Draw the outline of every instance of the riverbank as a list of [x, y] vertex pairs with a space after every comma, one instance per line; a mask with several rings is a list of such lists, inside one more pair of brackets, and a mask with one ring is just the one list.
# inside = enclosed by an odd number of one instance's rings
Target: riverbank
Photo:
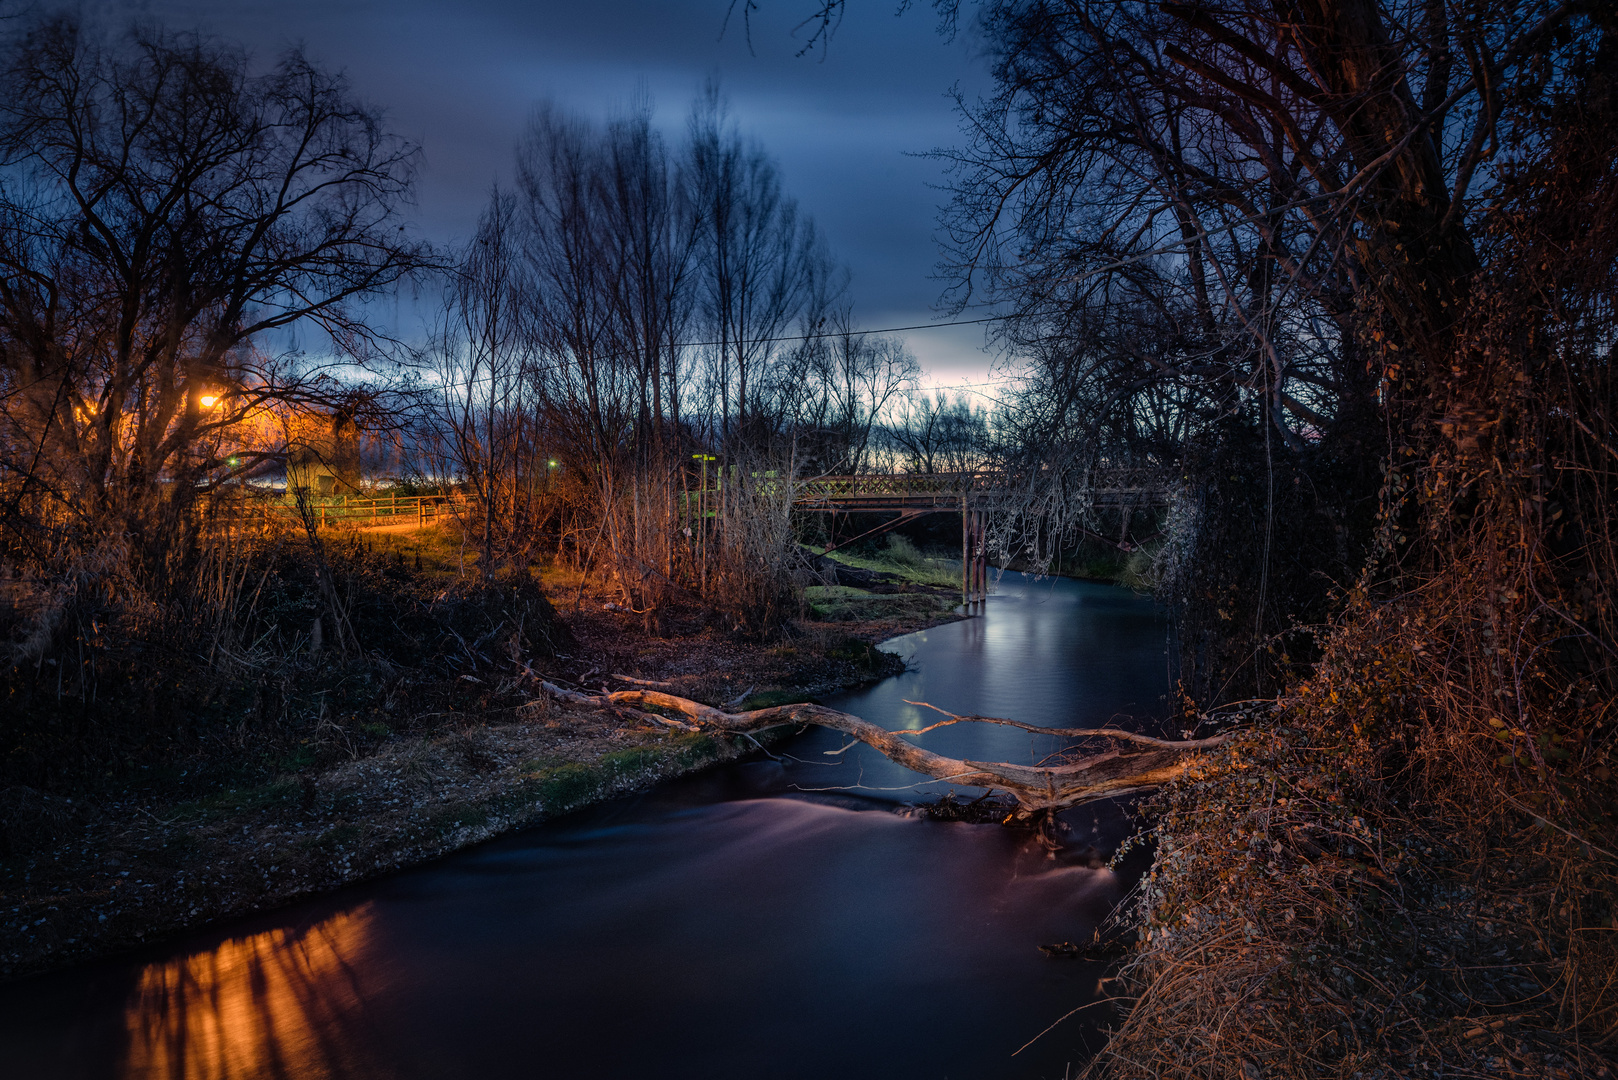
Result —
[[[344, 681], [382, 687], [306, 724], [295, 753], [279, 755], [274, 766], [228, 767], [225, 744], [176, 756], [168, 773], [138, 765], [132, 775], [45, 790], [17, 784], [0, 790], [8, 852], [0, 861], [0, 978], [14, 978], [106, 955], [434, 859], [482, 840], [763, 749], [760, 739], [709, 737], [615, 710], [556, 704], [538, 691], [541, 679], [593, 691], [651, 685], [709, 704], [754, 707], [804, 700], [884, 677], [903, 665], [875, 648], [880, 641], [958, 617], [940, 600], [892, 606], [839, 621], [800, 621], [774, 642], [744, 641], [714, 629], [699, 609], [669, 612], [660, 637], [567, 572], [544, 574], [543, 590], [561, 611], [558, 649], [517, 652], [494, 663], [430, 664], [407, 680], [376, 660], [337, 670], [307, 667], [304, 691], [336, 701]], [[237, 736], [243, 762], [264, 757], [249, 731]], [[463, 643], [471, 656], [495, 652], [479, 640]]]
[[479, 722], [438, 736], [401, 738], [336, 769], [289, 774], [255, 787], [225, 789], [177, 804], [140, 798], [103, 804], [71, 840], [6, 864], [0, 886], [7, 917], [0, 924], [0, 972], [10, 978], [108, 954], [433, 859], [487, 838], [755, 750], [749, 741], [626, 727], [609, 715], [573, 709], [494, 722]]

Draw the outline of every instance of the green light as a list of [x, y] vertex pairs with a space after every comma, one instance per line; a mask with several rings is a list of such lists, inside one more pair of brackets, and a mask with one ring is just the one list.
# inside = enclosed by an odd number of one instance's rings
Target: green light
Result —
[[548, 462], [549, 467], [553, 469], [557, 467], [558, 463], [556, 460], [553, 459]]
[[227, 465], [232, 468], [238, 467], [240, 463], [240, 458], [233, 456], [227, 459]]

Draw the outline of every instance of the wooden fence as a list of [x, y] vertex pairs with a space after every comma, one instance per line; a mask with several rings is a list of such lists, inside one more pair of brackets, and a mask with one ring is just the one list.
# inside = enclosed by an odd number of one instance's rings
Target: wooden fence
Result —
[[[415, 496], [313, 496], [306, 499], [319, 527], [367, 528], [390, 527], [420, 527], [433, 524], [462, 510], [466, 502], [465, 495], [441, 495]], [[225, 526], [267, 529], [274, 524], [302, 524], [296, 499], [287, 495], [254, 493], [227, 500], [209, 500], [199, 508], [206, 520]]]

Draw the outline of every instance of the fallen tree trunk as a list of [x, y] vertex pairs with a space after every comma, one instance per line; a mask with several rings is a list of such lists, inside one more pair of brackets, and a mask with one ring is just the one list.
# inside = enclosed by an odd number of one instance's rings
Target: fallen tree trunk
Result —
[[[916, 731], [890, 731], [854, 715], [811, 704], [785, 705], [733, 714], [667, 693], [641, 689], [589, 695], [542, 683], [543, 690], [561, 701], [633, 711], [650, 723], [744, 735], [788, 724], [813, 724], [841, 732], [869, 745], [893, 761], [934, 780], [995, 790], [1015, 797], [1021, 814], [1058, 810], [1096, 800], [1155, 789], [1186, 772], [1198, 751], [1221, 744], [1225, 737], [1175, 742], [1109, 728], [1095, 729], [1040, 728], [1000, 718], [948, 715], [949, 719]], [[1145, 748], [1133, 751], [1116, 748], [1057, 765], [1035, 766], [951, 759], [919, 747], [906, 740], [935, 728], [961, 722], [988, 722], [1057, 736], [1106, 738]], [[644, 706], [675, 712], [686, 719], [678, 722], [633, 707]]]

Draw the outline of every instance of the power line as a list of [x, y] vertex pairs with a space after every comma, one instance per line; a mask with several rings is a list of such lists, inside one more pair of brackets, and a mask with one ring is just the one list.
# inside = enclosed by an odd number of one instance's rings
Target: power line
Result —
[[968, 325], [976, 325], [1005, 320], [1016, 316], [1010, 315], [997, 315], [968, 320], [956, 320], [915, 325], [857, 330], [838, 330], [799, 335], [765, 337], [753, 339], [725, 341], [708, 341], [676, 343], [669, 348], [682, 348], [732, 346], [811, 340], [841, 337], [861, 337], [869, 335]]
[[[996, 315], [976, 319], [956, 320], [914, 325], [856, 330], [837, 330], [798, 335], [787, 335], [735, 340], [680, 342], [657, 345], [659, 349], [682, 349], [712, 347], [738, 347], [760, 344], [807, 341], [843, 337], [862, 337], [871, 335], [990, 323], [1018, 317], [1017, 315]], [[641, 355], [639, 349], [594, 354], [594, 360], [612, 360]], [[493, 382], [496, 376], [492, 374], [456, 380], [453, 385], [465, 386]]]

